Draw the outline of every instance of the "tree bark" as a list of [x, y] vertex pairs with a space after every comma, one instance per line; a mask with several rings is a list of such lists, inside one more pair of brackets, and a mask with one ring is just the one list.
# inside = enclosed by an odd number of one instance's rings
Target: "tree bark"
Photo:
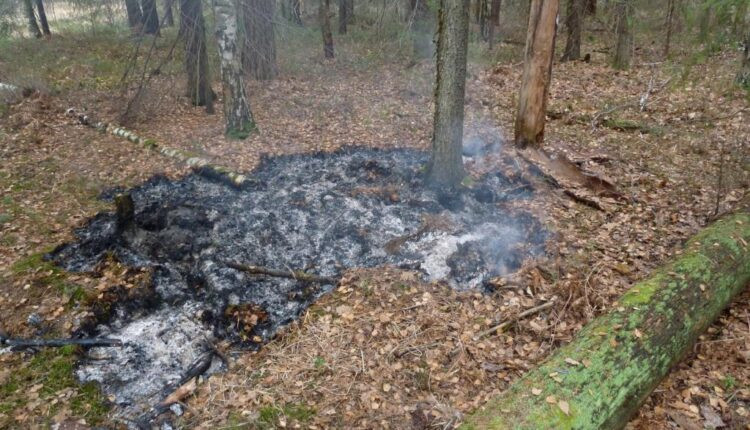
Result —
[[490, 0], [480, 0], [480, 12], [479, 20], [480, 34], [482, 40], [487, 41], [489, 40], [489, 27], [492, 25], [490, 17]]
[[41, 38], [42, 34], [36, 20], [36, 18], [31, 0], [24, 0], [24, 9], [27, 20], [29, 31], [31, 35], [37, 38]]
[[347, 34], [347, 20], [348, 22], [347, 15], [348, 11], [347, 10], [347, 0], [339, 0], [339, 25], [338, 30], [339, 34]]
[[582, 23], [587, 0], [568, 0], [566, 20], [567, 34], [566, 45], [560, 61], [574, 61], [580, 59], [581, 43]]
[[515, 142], [517, 146], [524, 148], [530, 146], [540, 147], [543, 141], [547, 99], [551, 77], [551, 72], [554, 50], [556, 27], [556, 20], [559, 4], [559, 0], [532, 0], [531, 5], [525, 52], [524, 70], [519, 98], [519, 105], [515, 125]]
[[347, 24], [349, 24], [353, 22], [354, 18], [354, 0], [345, 0], [346, 6], [346, 10]]
[[129, 26], [134, 33], [140, 33], [143, 25], [143, 14], [138, 0], [125, 0], [126, 9], [128, 18], [128, 22]]
[[674, 365], [689, 351], [694, 343], [738, 293], [742, 292], [750, 281], [750, 214], [742, 213], [722, 219], [701, 232], [688, 242], [682, 254], [652, 274], [648, 279], [637, 284], [618, 300], [616, 309], [596, 319], [583, 328], [570, 344], [559, 349], [555, 354], [515, 383], [507, 390], [465, 421], [462, 429], [621, 429]]
[[241, 57], [238, 45], [238, 11], [234, 0], [214, 0], [214, 8], [216, 20], [216, 29], [221, 68], [224, 111], [226, 127], [225, 132], [228, 137], [239, 139], [244, 139], [257, 129], [246, 95], [243, 78], [241, 72]]
[[39, 20], [43, 34], [47, 36], [51, 36], [51, 32], [49, 26], [45, 10], [43, 0], [35, 0], [36, 4], [37, 11], [39, 18]]
[[490, 15], [489, 35], [488, 38], [489, 48], [492, 49], [494, 45], [496, 29], [499, 24], [500, 9], [502, 4], [502, 0], [491, 0]]
[[159, 20], [158, 13], [155, 0], [142, 0], [143, 20], [143, 29], [144, 33], [149, 34], [156, 35], [156, 36], [160, 35], [159, 24]]
[[597, 0], [585, 0], [585, 6], [586, 4], [585, 11], [586, 15], [593, 16], [597, 15], [596, 14], [597, 8]]
[[169, 27], [173, 27], [174, 25], [173, 6], [174, 0], [165, 0], [165, 7], [164, 26]]
[[329, 7], [330, 0], [319, 0], [319, 22], [321, 29], [324, 47], [324, 54], [325, 58], [334, 58], [334, 48], [330, 22]]
[[438, 35], [436, 69], [435, 104], [431, 158], [427, 170], [427, 183], [433, 186], [453, 188], [459, 185], [465, 176], [462, 158], [462, 144], [464, 113], [464, 105], [467, 57], [470, 0], [440, 0], [438, 16]]
[[181, 17], [180, 26], [180, 33], [185, 41], [185, 63], [187, 79], [187, 95], [194, 106], [206, 106], [206, 113], [214, 113], [213, 101], [215, 97], [210, 85], [210, 74], [208, 62], [205, 32], [205, 23], [201, 0], [181, 0], [180, 9]]
[[744, 87], [750, 89], [750, 29], [748, 29], [745, 37], [744, 48], [740, 64], [740, 70], [738, 74], [736, 79], [739, 84]]
[[241, 0], [241, 10], [244, 27], [243, 31], [242, 60], [243, 70], [257, 80], [269, 80], [275, 78], [278, 73], [276, 58], [275, 30], [273, 21], [274, 17], [275, 0]]
[[616, 35], [617, 39], [616, 44], [613, 61], [613, 67], [621, 70], [628, 69], [630, 66], [633, 41], [632, 33], [630, 28], [631, 10], [632, 9], [631, 0], [615, 0]]

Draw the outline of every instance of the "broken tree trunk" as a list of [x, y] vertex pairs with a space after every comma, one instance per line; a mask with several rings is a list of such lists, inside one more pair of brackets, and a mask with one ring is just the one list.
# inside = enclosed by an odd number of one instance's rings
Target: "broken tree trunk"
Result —
[[80, 124], [96, 129], [101, 132], [124, 138], [131, 142], [138, 144], [162, 154], [175, 159], [187, 165], [198, 172], [205, 173], [224, 179], [233, 186], [240, 188], [251, 182], [246, 176], [232, 171], [224, 167], [210, 164], [208, 160], [186, 151], [165, 146], [151, 139], [141, 137], [131, 131], [113, 124], [97, 121], [89, 116], [84, 114], [79, 114], [72, 108], [65, 112], [70, 116], [76, 117]]
[[462, 429], [616, 429], [624, 427], [652, 391], [736, 295], [747, 287], [750, 277], [750, 213], [742, 213], [727, 217], [700, 232], [687, 243], [683, 252], [648, 278], [634, 286], [619, 299], [613, 311], [592, 321], [567, 345], [480, 410], [469, 416]]

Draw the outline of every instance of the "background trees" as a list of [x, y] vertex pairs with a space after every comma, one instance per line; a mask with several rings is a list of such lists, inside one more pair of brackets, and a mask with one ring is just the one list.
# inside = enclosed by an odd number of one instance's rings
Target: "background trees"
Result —
[[277, 74], [275, 33], [274, 24], [275, 0], [241, 0], [241, 13], [243, 25], [242, 54], [242, 62], [244, 71], [248, 73], [256, 79], [261, 80], [273, 79]]
[[213, 103], [214, 95], [210, 85], [211, 79], [209, 69], [202, 2], [198, 0], [181, 0], [180, 5], [181, 18], [180, 23], [180, 32], [185, 40], [185, 66], [187, 77], [186, 93], [194, 106], [205, 106], [208, 113], [214, 113]]

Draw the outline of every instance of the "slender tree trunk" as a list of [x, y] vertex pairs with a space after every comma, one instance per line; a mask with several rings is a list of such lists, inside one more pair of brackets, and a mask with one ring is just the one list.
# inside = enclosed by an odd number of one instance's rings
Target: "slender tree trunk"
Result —
[[547, 100], [551, 78], [551, 73], [554, 51], [556, 28], [556, 18], [559, 6], [559, 0], [532, 0], [531, 5], [526, 43], [523, 75], [519, 99], [519, 105], [515, 125], [515, 144], [522, 148], [529, 146], [540, 147], [543, 141]]
[[432, 39], [434, 34], [432, 21], [429, 8], [425, 0], [409, 0], [409, 13], [408, 18], [410, 25], [414, 56], [418, 58], [429, 58], [433, 56], [434, 50]]
[[597, 7], [597, 0], [585, 0], [585, 14], [590, 16], [594, 16], [596, 15]]
[[345, 0], [346, 4], [346, 10], [347, 24], [354, 22], [354, 0]]
[[143, 29], [146, 34], [160, 35], [159, 26], [159, 20], [158, 13], [155, 0], [142, 0], [143, 20]]
[[241, 5], [244, 28], [243, 35], [242, 62], [244, 71], [259, 80], [267, 80], [275, 78], [278, 73], [276, 58], [275, 29], [273, 20], [274, 16], [275, 0], [242, 0]]
[[174, 25], [173, 6], [174, 0], [165, 0], [165, 8], [164, 25], [167, 27], [173, 27]]
[[347, 23], [348, 19], [347, 14], [347, 0], [339, 0], [339, 12], [338, 10], [339, 18], [339, 25], [338, 30], [339, 34], [347, 34]]
[[330, 0], [319, 0], [319, 18], [324, 46], [324, 52], [325, 58], [334, 58], [334, 48], [330, 22], [329, 7]]
[[495, 35], [496, 29], [499, 24], [499, 20], [501, 4], [502, 0], [491, 0], [490, 17], [489, 34], [488, 38], [489, 48], [492, 49], [494, 44], [495, 39]]
[[295, 24], [302, 26], [303, 24], [301, 17], [301, 5], [300, 0], [281, 0], [287, 3], [287, 6], [289, 10], [289, 20]]
[[663, 56], [668, 57], [670, 52], [672, 32], [673, 28], [673, 24], [675, 8], [675, 0], [668, 0], [667, 11], [667, 15], [665, 21], [666, 30], [665, 41], [663, 51]]
[[216, 29], [221, 68], [224, 111], [226, 127], [226, 135], [232, 138], [243, 139], [257, 129], [246, 95], [241, 69], [241, 58], [238, 36], [238, 11], [234, 0], [213, 0], [216, 23]]
[[138, 0], [125, 0], [126, 9], [128, 18], [128, 22], [129, 26], [134, 33], [138, 33], [142, 30], [143, 22], [143, 14]]
[[41, 25], [41, 29], [44, 35], [51, 36], [51, 34], [46, 14], [43, 2], [43, 0], [36, 0], [36, 6], [39, 19]]
[[566, 47], [560, 61], [574, 61], [580, 59], [582, 23], [583, 19], [585, 5], [586, 0], [568, 0], [566, 21], [567, 33]]
[[187, 78], [187, 95], [194, 106], [206, 106], [206, 113], [214, 113], [213, 105], [214, 95], [210, 85], [210, 79], [205, 32], [205, 24], [201, 0], [181, 0], [180, 9], [181, 16], [180, 25], [180, 33], [185, 41], [185, 62]]
[[31, 0], [24, 0], [24, 9], [28, 24], [29, 31], [31, 35], [37, 38], [41, 38], [42, 34], [37, 23], [36, 18]]
[[742, 86], [746, 88], [750, 89], [750, 29], [748, 29], [746, 35], [744, 43], [744, 50], [742, 56], [740, 70], [737, 77], [737, 82]]
[[613, 66], [617, 69], [623, 70], [630, 68], [633, 40], [632, 32], [630, 28], [631, 10], [632, 9], [631, 0], [615, 0], [616, 34], [617, 38], [613, 61]]
[[489, 28], [492, 24], [490, 18], [490, 0], [480, 0], [480, 15], [479, 20], [480, 34], [481, 38], [485, 41], [489, 41]]
[[465, 175], [462, 159], [462, 144], [464, 113], [464, 104], [466, 75], [470, 0], [440, 0], [438, 16], [438, 36], [436, 70], [435, 105], [431, 158], [427, 170], [427, 180], [430, 185], [453, 188], [460, 184]]
[[710, 30], [712, 17], [712, 4], [706, 0], [700, 12], [699, 23], [699, 40], [702, 42], [706, 42], [710, 34]]

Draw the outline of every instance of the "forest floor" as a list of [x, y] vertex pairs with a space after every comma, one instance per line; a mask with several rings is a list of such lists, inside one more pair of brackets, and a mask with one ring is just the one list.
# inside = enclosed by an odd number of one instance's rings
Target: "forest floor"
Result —
[[[326, 296], [258, 352], [233, 351], [230, 370], [209, 377], [186, 402], [186, 413], [177, 420], [181, 426], [201, 428], [448, 428], [570, 339], [586, 322], [616, 306], [617, 296], [679, 251], [684, 241], [720, 213], [748, 209], [750, 108], [747, 94], [731, 85], [736, 65], [735, 52], [719, 52], [687, 69], [670, 62], [636, 64], [629, 72], [613, 72], [603, 54], [594, 54], [591, 63], [575, 62], [554, 65], [545, 145], [611, 179], [631, 201], [603, 201], [605, 212], [580, 204], [541, 180], [532, 199], [513, 203], [515, 209], [532, 213], [552, 232], [545, 259], [530, 261], [496, 293], [457, 292], [444, 285], [422, 283], [414, 273], [381, 268], [349, 271], [335, 291]], [[113, 136], [99, 134], [64, 114], [67, 107], [84, 108], [103, 119], [115, 119], [123, 103], [101, 84], [103, 65], [82, 63], [68, 69], [48, 68], [64, 92], [40, 91], [5, 108], [0, 119], [0, 310], [0, 331], [17, 336], [68, 334], [110, 288], [141, 283], [139, 275], [112, 263], [95, 274], [67, 274], [42, 260], [42, 254], [73, 237], [72, 229], [109, 206], [96, 197], [110, 187], [137, 185], [157, 173], [177, 177], [190, 171], [173, 160]], [[342, 42], [339, 59], [326, 63], [310, 52], [307, 65], [270, 82], [248, 82], [248, 92], [261, 132], [242, 142], [224, 139], [221, 114], [207, 115], [181, 98], [180, 80], [155, 77], [151, 92], [130, 127], [145, 137], [200, 154], [216, 164], [239, 170], [253, 169], [261, 155], [334, 150], [346, 145], [428, 148], [431, 130], [433, 66], [430, 61], [410, 62], [394, 59], [352, 68], [346, 42]], [[750, 291], [741, 295], [650, 397], [630, 425], [633, 429], [722, 427], [750, 427]], [[66, 348], [32, 355], [21, 353], [0, 353], [0, 428], [31, 427], [65, 421], [73, 429], [108, 423], [106, 401], [93, 386], [79, 386], [71, 375], [77, 351]], [[466, 136], [510, 135], [522, 67], [519, 63], [493, 66], [471, 65], [467, 87]], [[519, 322], [501, 334], [474, 341], [472, 336], [499, 321], [552, 299], [555, 306]], [[475, 174], [491, 166], [513, 171], [513, 150], [508, 145], [469, 169]]]

